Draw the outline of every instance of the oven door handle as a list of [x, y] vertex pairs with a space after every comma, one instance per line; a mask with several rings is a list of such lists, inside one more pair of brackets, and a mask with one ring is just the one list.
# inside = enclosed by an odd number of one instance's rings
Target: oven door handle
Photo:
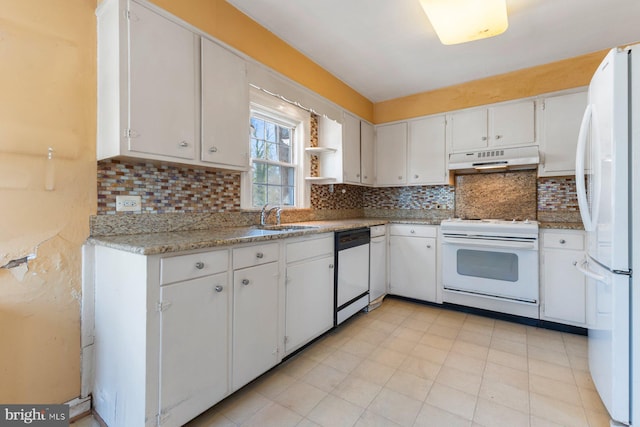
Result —
[[489, 248], [514, 249], [518, 249], [533, 250], [537, 249], [537, 241], [526, 242], [502, 240], [478, 239], [473, 239], [457, 237], [453, 238], [449, 237], [443, 237], [443, 244], [448, 244], [464, 246], [475, 246]]

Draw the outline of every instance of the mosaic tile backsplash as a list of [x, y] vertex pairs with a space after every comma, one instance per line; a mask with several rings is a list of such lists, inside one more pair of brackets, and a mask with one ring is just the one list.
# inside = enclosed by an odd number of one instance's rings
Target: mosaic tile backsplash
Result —
[[538, 211], [562, 211], [579, 212], [575, 176], [561, 177], [538, 178], [537, 185], [538, 196], [537, 199], [537, 207]]
[[97, 215], [115, 214], [116, 195], [140, 195], [142, 204], [142, 213], [162, 213], [185, 212], [195, 213], [218, 212], [231, 212], [240, 210], [240, 173], [228, 172], [154, 163], [117, 160], [98, 161], [98, 195]]

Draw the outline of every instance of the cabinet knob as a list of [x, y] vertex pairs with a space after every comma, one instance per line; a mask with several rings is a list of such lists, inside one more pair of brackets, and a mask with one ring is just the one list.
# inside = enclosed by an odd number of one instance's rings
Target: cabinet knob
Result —
[[577, 261], [575, 259], [572, 263], [573, 266], [576, 266], [577, 265]]
[[224, 290], [223, 286], [220, 285], [216, 285], [218, 286], [214, 286], [216, 287], [214, 288], [217, 293], [222, 292], [223, 288]]
[[367, 177], [365, 174], [364, 179], [368, 179], [368, 175]]
[[559, 242], [561, 244], [565, 244], [566, 242], [566, 240], [564, 239], [560, 239]]
[[329, 264], [329, 268], [332, 269], [334, 268], [334, 264]]
[[420, 177], [418, 176], [420, 175], [416, 174], [414, 175], [414, 179], [416, 179]]
[[200, 270], [204, 268], [204, 263], [202, 262], [196, 262], [195, 267]]
[[209, 148], [209, 152], [212, 153], [216, 153], [218, 151], [217, 147], [213, 146]]
[[429, 250], [431, 247], [431, 245], [429, 244], [426, 246]]
[[185, 148], [189, 146], [188, 142], [186, 141], [181, 141], [179, 144], [180, 147]]
[[262, 259], [264, 256], [265, 255], [261, 252], [258, 252], [256, 255], [257, 258]]
[[398, 176], [398, 179], [401, 180], [402, 180], [403, 177], [402, 176]]
[[356, 174], [356, 177], [359, 178], [360, 176], [360, 174]]
[[411, 229], [410, 232], [411, 234], [415, 234], [415, 230], [413, 229]]
[[246, 285], [245, 286], [249, 284], [251, 282], [247, 279], [244, 279], [241, 281], [242, 285]]
[[496, 141], [497, 139], [501, 139], [502, 137], [502, 135], [496, 135], [495, 137]]
[[481, 139], [482, 141], [486, 141], [487, 139], [486, 135], [485, 137], [484, 135]]

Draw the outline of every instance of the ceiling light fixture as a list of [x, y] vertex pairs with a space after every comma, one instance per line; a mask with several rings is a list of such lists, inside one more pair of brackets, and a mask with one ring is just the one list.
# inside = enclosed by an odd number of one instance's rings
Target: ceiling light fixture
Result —
[[508, 27], [506, 0], [419, 0], [441, 42], [445, 45], [457, 44], [495, 36], [503, 33]]

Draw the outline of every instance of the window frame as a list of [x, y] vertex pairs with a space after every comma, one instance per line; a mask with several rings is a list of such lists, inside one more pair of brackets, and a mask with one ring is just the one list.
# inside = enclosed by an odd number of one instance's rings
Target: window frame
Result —
[[[283, 100], [278, 97], [270, 95], [258, 89], [252, 87], [250, 91], [250, 117], [256, 116], [273, 121], [278, 124], [294, 128], [292, 143], [292, 163], [294, 170], [294, 199], [294, 206], [280, 206], [284, 209], [301, 209], [310, 207], [310, 185], [304, 178], [310, 174], [310, 166], [305, 155], [305, 147], [310, 146], [310, 113]], [[241, 210], [260, 210], [263, 206], [253, 206], [253, 184], [252, 180], [254, 169], [254, 162], [251, 157], [249, 170], [241, 174]], [[246, 142], [249, 146], [251, 138], [249, 134]]]

